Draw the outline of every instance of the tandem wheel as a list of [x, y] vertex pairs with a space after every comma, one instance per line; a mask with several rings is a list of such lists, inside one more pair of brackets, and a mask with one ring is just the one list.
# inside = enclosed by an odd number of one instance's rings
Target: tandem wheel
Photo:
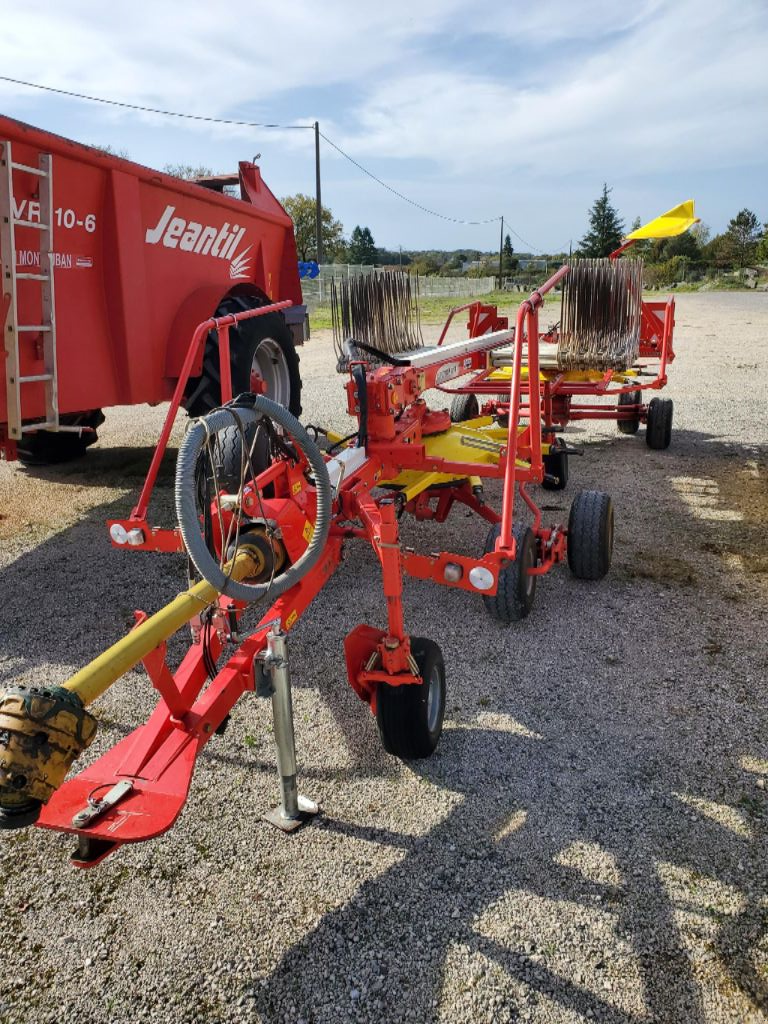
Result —
[[[530, 574], [530, 569], [535, 568], [537, 560], [536, 539], [532, 529], [519, 522], [513, 526], [516, 554], [515, 560], [503, 563], [499, 571], [497, 591], [495, 595], [483, 595], [483, 600], [487, 611], [492, 617], [505, 624], [521, 620], [529, 614], [534, 602], [537, 576]], [[486, 540], [484, 550], [486, 554], [495, 550], [495, 545], [501, 530], [500, 524], [495, 524], [489, 531]]]
[[611, 566], [614, 536], [614, 518], [612, 501], [607, 493], [584, 489], [577, 494], [571, 506], [569, 518], [567, 551], [569, 567], [576, 578], [587, 580], [599, 580], [605, 576]]
[[476, 395], [470, 393], [468, 394], [456, 394], [452, 400], [450, 408], [450, 420], [455, 423], [462, 422], [476, 418], [479, 414], [479, 407]]
[[[637, 414], [633, 419], [617, 420], [618, 431], [627, 435], [633, 435], [637, 433], [640, 425], [640, 418]], [[638, 406], [641, 402], [641, 391], [638, 389], [630, 392], [625, 392], [619, 395], [618, 405], [620, 409], [624, 406]]]
[[663, 450], [669, 447], [671, 439], [673, 412], [673, 403], [672, 399], [653, 398], [650, 402], [648, 407], [646, 433], [646, 443], [652, 450]]
[[441, 650], [435, 642], [426, 638], [410, 637], [411, 652], [423, 681], [419, 684], [380, 685], [378, 691], [376, 717], [382, 743], [388, 753], [406, 760], [429, 757], [436, 749], [442, 730], [446, 699], [445, 667]]

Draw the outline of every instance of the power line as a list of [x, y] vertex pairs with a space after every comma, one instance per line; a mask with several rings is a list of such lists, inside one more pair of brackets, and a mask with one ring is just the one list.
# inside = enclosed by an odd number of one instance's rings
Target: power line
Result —
[[299, 124], [287, 125], [276, 123], [263, 123], [221, 118], [169, 111], [136, 104], [99, 97], [58, 88], [20, 80], [6, 76], [0, 75], [0, 80], [14, 84], [78, 99], [144, 112], [183, 119], [237, 126], [287, 130], [296, 129], [314, 129], [312, 124]]
[[[104, 98], [0, 75], [0, 81], [68, 97], [136, 111], [200, 122], [246, 127], [286, 130], [315, 130], [315, 124], [282, 124], [274, 122], [255, 122], [233, 119], [229, 119], [171, 111], [128, 102]], [[482, 226], [500, 221], [503, 217], [499, 216], [478, 220], [471, 220], [453, 217], [431, 209], [405, 195], [384, 181], [346, 152], [321, 131], [320, 136], [336, 151], [359, 170], [396, 197], [427, 214], [448, 222], [468, 226]], [[509, 231], [532, 250], [540, 253], [544, 251], [527, 241], [510, 226]]]
[[[527, 246], [528, 246], [529, 250], [541, 253], [547, 252], [533, 245], [516, 232], [513, 228], [509, 227], [510, 233], [514, 235], [517, 239]], [[505, 224], [509, 223], [508, 222], [508, 218], [504, 217]]]
[[361, 171], [394, 195], [425, 213], [450, 222], [465, 225], [484, 225], [500, 221], [502, 217], [498, 216], [482, 220], [468, 220], [456, 218], [441, 213], [428, 208], [406, 196], [382, 180], [352, 157], [321, 132], [320, 134], [327, 143], [341, 155]]

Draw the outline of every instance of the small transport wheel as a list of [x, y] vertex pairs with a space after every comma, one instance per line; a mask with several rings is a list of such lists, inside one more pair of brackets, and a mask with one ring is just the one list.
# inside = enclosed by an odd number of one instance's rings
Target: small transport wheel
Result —
[[476, 395], [471, 394], [456, 394], [452, 400], [450, 410], [450, 415], [451, 421], [456, 423], [462, 422], [476, 418], [479, 414], [479, 410], [478, 401]]
[[[634, 418], [628, 419], [618, 420], [617, 424], [619, 432], [629, 435], [633, 435], [637, 433], [640, 425], [640, 418], [638, 414]], [[642, 402], [640, 389], [629, 392], [625, 392], [619, 395], [618, 405], [620, 410], [622, 406], [637, 406]]]
[[[487, 611], [492, 617], [505, 624], [521, 620], [528, 615], [534, 602], [537, 576], [531, 574], [529, 570], [536, 567], [537, 559], [536, 539], [532, 530], [523, 524], [519, 523], [512, 526], [516, 549], [516, 559], [502, 564], [499, 574], [497, 594], [482, 597]], [[486, 554], [493, 551], [501, 530], [500, 524], [494, 524], [487, 535], [484, 550]]]
[[653, 398], [648, 407], [646, 433], [646, 443], [651, 449], [659, 450], [668, 449], [671, 439], [673, 412], [673, 401], [669, 399]]
[[[277, 312], [243, 321], [236, 327], [230, 328], [230, 339], [232, 390], [234, 397], [252, 391], [254, 379], [258, 376], [265, 381], [267, 396], [285, 407], [297, 418], [301, 415], [301, 381], [298, 357], [290, 330], [281, 314]], [[203, 416], [221, 404], [221, 389], [217, 331], [211, 331], [206, 341], [204, 353], [202, 375], [189, 381], [185, 398], [185, 407], [191, 417]], [[230, 296], [222, 302], [214, 315], [218, 317], [258, 307], [261, 303], [256, 297], [237, 295]]]
[[104, 422], [105, 418], [101, 410], [97, 409], [84, 413], [60, 416], [61, 426], [79, 426], [91, 428], [81, 434], [71, 431], [52, 431], [44, 430], [25, 433], [17, 445], [17, 453], [19, 461], [26, 465], [35, 466], [66, 463], [82, 457], [86, 454], [87, 448], [94, 444], [98, 438], [96, 428]]
[[569, 473], [568, 456], [564, 443], [559, 439], [555, 439], [551, 444], [549, 454], [543, 456], [543, 461], [545, 477], [542, 483], [543, 488], [549, 490], [563, 490], [567, 486]]
[[404, 759], [426, 758], [434, 752], [442, 731], [446, 697], [445, 670], [443, 657], [439, 645], [426, 638], [410, 637], [411, 651], [422, 679], [421, 684], [380, 685], [377, 694], [377, 722], [383, 746], [388, 753]]
[[[238, 493], [241, 483], [252, 479], [251, 466], [256, 477], [269, 466], [270, 460], [269, 438], [265, 430], [252, 423], [244, 427], [242, 433], [238, 424], [234, 424], [219, 431], [215, 442], [214, 457], [217, 481], [220, 489], [225, 489], [229, 494]], [[250, 463], [247, 457], [243, 469], [243, 433], [247, 442], [247, 450], [250, 454]]]
[[614, 530], [613, 506], [610, 496], [604, 492], [585, 490], [576, 495], [570, 509], [567, 544], [568, 560], [571, 571], [578, 579], [595, 580], [603, 578], [609, 570], [612, 557]]

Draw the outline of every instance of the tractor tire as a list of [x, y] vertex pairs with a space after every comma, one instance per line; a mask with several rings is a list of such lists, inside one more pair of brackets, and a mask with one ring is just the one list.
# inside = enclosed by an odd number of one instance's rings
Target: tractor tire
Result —
[[452, 422], [457, 423], [462, 422], [476, 418], [479, 414], [479, 407], [476, 395], [470, 393], [468, 394], [456, 394], [452, 400], [450, 408], [450, 417]]
[[410, 637], [411, 651], [423, 681], [419, 684], [407, 684], [392, 686], [382, 683], [378, 689], [376, 704], [376, 717], [382, 743], [388, 753], [406, 760], [428, 757], [434, 752], [442, 731], [446, 699], [445, 668], [442, 654], [438, 645], [427, 638]]
[[[528, 571], [536, 566], [537, 556], [535, 535], [531, 529], [523, 524], [519, 523], [513, 526], [513, 536], [515, 541], [517, 557], [512, 561], [504, 563], [499, 573], [497, 593], [493, 595], [483, 595], [483, 601], [490, 616], [507, 625], [525, 618], [530, 612], [534, 602], [537, 578]], [[485, 554], [493, 551], [501, 529], [500, 524], [494, 524], [488, 533], [484, 548]]]
[[80, 435], [69, 431], [58, 432], [43, 430], [25, 434], [17, 444], [17, 454], [19, 461], [28, 466], [39, 466], [66, 463], [82, 457], [86, 454], [87, 448], [94, 444], [98, 438], [95, 428], [101, 425], [105, 418], [100, 409], [86, 413], [60, 417], [61, 425], [82, 426], [92, 428]]
[[648, 408], [646, 432], [646, 442], [649, 448], [656, 450], [663, 450], [669, 447], [671, 440], [673, 413], [673, 401], [669, 399], [653, 398], [649, 404]]
[[587, 580], [599, 580], [606, 575], [611, 565], [614, 536], [614, 518], [612, 501], [607, 493], [590, 490], [579, 491], [571, 505], [568, 528], [567, 548], [569, 567], [576, 578]]
[[[263, 316], [244, 321], [230, 330], [232, 392], [234, 397], [252, 390], [252, 378], [257, 375], [265, 380], [267, 397], [286, 407], [297, 419], [301, 413], [301, 381], [298, 357], [290, 330], [280, 313], [270, 313]], [[221, 389], [217, 331], [211, 331], [206, 339], [201, 377], [189, 380], [184, 405], [191, 417], [202, 416], [221, 405]], [[261, 303], [251, 296], [230, 296], [222, 302], [214, 315], [221, 316], [255, 308]]]
[[[633, 435], [637, 433], [640, 425], [640, 418], [638, 414], [634, 419], [618, 420], [617, 424], [619, 432], [628, 435]], [[625, 392], [619, 395], [618, 406], [634, 406], [640, 404], [641, 400], [641, 393], [639, 389], [631, 392]]]
[[542, 482], [543, 488], [549, 490], [563, 490], [567, 486], [569, 474], [568, 454], [560, 440], [555, 440], [551, 446], [549, 454], [543, 456], [543, 461], [545, 476]]

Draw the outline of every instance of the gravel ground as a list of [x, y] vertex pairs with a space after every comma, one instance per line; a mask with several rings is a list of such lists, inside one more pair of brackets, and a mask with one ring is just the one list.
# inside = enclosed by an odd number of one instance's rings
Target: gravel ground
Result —
[[[383, 623], [378, 570], [365, 546], [350, 544], [346, 562], [290, 636], [301, 785], [323, 808], [324, 816], [294, 837], [282, 837], [259, 819], [277, 797], [268, 703], [253, 697], [238, 704], [226, 736], [212, 740], [200, 758], [188, 805], [171, 833], [157, 841], [121, 850], [93, 872], [77, 872], [66, 861], [72, 840], [36, 829], [1, 835], [3, 951], [0, 1021], [88, 1024], [197, 1021], [336, 1022], [707, 1022], [768, 1020], [766, 645], [768, 487], [765, 376], [768, 366], [768, 294], [679, 295], [676, 360], [667, 394], [676, 399], [673, 447], [657, 453], [606, 424], [574, 427], [569, 438], [584, 447], [565, 493], [545, 496], [551, 520], [564, 516], [577, 487], [604, 487], [613, 493], [618, 524], [613, 569], [601, 584], [578, 582], [563, 567], [541, 580], [530, 619], [508, 630], [488, 619], [478, 598], [417, 581], [406, 582], [406, 621], [414, 633], [438, 640], [445, 654], [449, 692], [445, 734], [433, 759], [407, 767], [382, 752], [372, 717], [346, 684], [342, 640], [358, 622]], [[99, 445], [77, 466], [31, 471], [0, 464], [1, 680], [57, 683], [125, 632], [134, 606], [154, 610], [178, 591], [184, 574], [180, 559], [111, 550], [103, 523], [108, 515], [128, 513], [146, 465], [162, 411], [140, 409], [110, 411]], [[305, 420], [347, 427], [328, 337], [316, 337], [303, 352]], [[145, 719], [154, 701], [142, 674], [130, 673], [97, 704], [101, 727], [94, 757]], [[485, 526], [458, 512], [443, 528], [404, 522], [405, 537], [425, 549], [479, 550]], [[172, 459], [161, 479], [159, 515], [169, 515]]]

